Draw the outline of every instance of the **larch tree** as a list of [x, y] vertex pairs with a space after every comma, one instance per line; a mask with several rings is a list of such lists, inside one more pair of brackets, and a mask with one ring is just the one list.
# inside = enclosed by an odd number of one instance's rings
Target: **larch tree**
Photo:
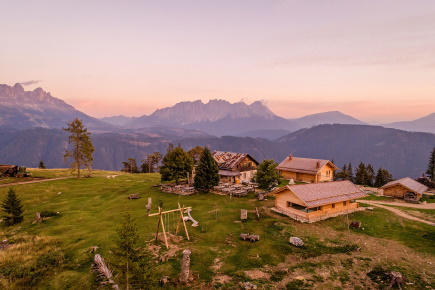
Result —
[[94, 148], [90, 137], [90, 133], [83, 125], [82, 121], [76, 118], [68, 124], [67, 122], [68, 128], [62, 128], [70, 134], [68, 141], [69, 144], [72, 144], [72, 150], [66, 150], [64, 157], [65, 162], [70, 158], [72, 158], [71, 169], [77, 170], [77, 178], [81, 177], [80, 169], [83, 167], [87, 169], [90, 175], [92, 168], [93, 157], [92, 155], [95, 149]]
[[281, 177], [279, 173], [275, 168], [279, 165], [272, 160], [265, 160], [259, 164], [257, 168], [257, 171], [252, 179], [258, 184], [258, 188], [263, 190], [270, 191], [270, 190], [278, 185]]
[[219, 175], [219, 170], [218, 165], [211, 153], [209, 149], [206, 146], [202, 151], [202, 153], [197, 167], [193, 185], [195, 189], [200, 190], [205, 192], [209, 192], [213, 187], [218, 185], [220, 180]]
[[20, 222], [23, 221], [23, 215], [22, 215], [24, 211], [22, 206], [21, 201], [15, 192], [14, 188], [10, 188], [7, 194], [3, 200], [1, 206], [2, 210], [6, 213], [3, 217], [3, 221], [5, 225], [9, 226]]
[[431, 153], [429, 158], [428, 165], [426, 172], [426, 173], [429, 177], [431, 180], [435, 180], [435, 145]]

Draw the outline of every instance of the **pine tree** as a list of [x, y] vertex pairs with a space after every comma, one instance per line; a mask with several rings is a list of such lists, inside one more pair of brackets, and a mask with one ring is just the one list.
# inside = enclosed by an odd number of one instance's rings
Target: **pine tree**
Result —
[[258, 188], [263, 190], [270, 191], [270, 190], [278, 185], [281, 177], [279, 173], [275, 168], [279, 165], [272, 160], [265, 160], [259, 164], [257, 168], [257, 171], [254, 176], [253, 179], [257, 184], [258, 182]]
[[391, 181], [394, 180], [392, 176], [387, 170], [383, 169], [380, 167], [377, 172], [375, 179], [375, 181], [374, 186], [379, 188]]
[[365, 164], [361, 162], [357, 168], [355, 175], [355, 183], [361, 185], [366, 185], [366, 169]]
[[430, 155], [428, 165], [426, 172], [426, 173], [429, 177], [431, 180], [435, 180], [435, 145]]
[[152, 277], [151, 268], [150, 256], [146, 253], [138, 249], [138, 244], [139, 238], [137, 226], [134, 220], [128, 212], [125, 212], [122, 217], [122, 226], [116, 231], [118, 235], [114, 239], [114, 247], [111, 248], [111, 252], [112, 256], [110, 260], [112, 265], [117, 273], [118, 283], [124, 286], [128, 290], [133, 284], [138, 289], [152, 289], [155, 283]]
[[168, 181], [175, 180], [177, 184], [180, 179], [187, 178], [192, 171], [193, 167], [193, 159], [180, 147], [174, 148], [176, 149], [169, 150], [172, 147], [168, 147], [168, 153], [163, 157], [163, 163], [160, 169], [161, 177], [161, 181]]
[[10, 188], [7, 195], [5, 197], [2, 202], [1, 206], [2, 210], [7, 214], [3, 216], [3, 221], [5, 225], [9, 226], [20, 222], [23, 221], [23, 209], [21, 203], [21, 201], [15, 192], [14, 188]]
[[334, 176], [334, 180], [348, 180], [349, 178], [349, 173], [347, 169], [347, 165], [345, 164], [344, 164], [341, 171], [335, 174]]
[[82, 121], [76, 118], [71, 122], [67, 123], [68, 127], [63, 129], [72, 134], [70, 134], [68, 143], [73, 145], [72, 150], [66, 150], [64, 157], [65, 161], [69, 158], [72, 158], [71, 169], [77, 169], [77, 178], [81, 178], [80, 170], [83, 165], [87, 170], [90, 175], [92, 165], [94, 148], [90, 138], [90, 134], [87, 130], [87, 128], [84, 128]]
[[209, 192], [212, 187], [218, 185], [220, 181], [218, 164], [213, 157], [209, 149], [205, 147], [202, 152], [197, 168], [193, 186], [197, 189], [205, 192]]
[[354, 178], [352, 165], [353, 164], [349, 163], [347, 169], [348, 175], [348, 179], [346, 180], [351, 180], [349, 181], [354, 182]]
[[371, 164], [368, 164], [366, 168], [366, 185], [370, 186], [371, 188], [374, 184], [375, 174], [374, 169]]

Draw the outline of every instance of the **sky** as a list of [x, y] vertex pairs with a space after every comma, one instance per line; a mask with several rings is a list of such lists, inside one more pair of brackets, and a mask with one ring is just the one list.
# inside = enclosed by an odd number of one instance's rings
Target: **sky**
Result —
[[275, 114], [285, 118], [295, 118], [310, 114], [337, 110], [367, 122], [378, 123], [416, 119], [435, 112], [435, 0], [368, 0], [360, 1], [338, 0], [263, 0], [160, 0], [156, 1], [138, 0], [133, 1], [91, 0], [59, 1], [1, 0], [2, 16], [0, 20], [0, 83], [11, 85], [22, 83], [27, 91], [40, 87], [89, 115], [99, 117], [118, 115], [133, 116], [149, 115], [157, 109], [170, 106], [181, 101], [223, 99], [232, 102], [244, 101], [248, 103], [263, 100]]

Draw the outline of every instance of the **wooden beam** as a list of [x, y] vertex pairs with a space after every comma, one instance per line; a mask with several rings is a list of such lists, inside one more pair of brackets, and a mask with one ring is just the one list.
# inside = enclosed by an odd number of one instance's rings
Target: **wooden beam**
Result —
[[[179, 211], [181, 208], [177, 208], [179, 209], [170, 210], [162, 212], [161, 213], [161, 214], [165, 214], [167, 213]], [[156, 213], [148, 215], [149, 216], [155, 216], [160, 214], [160, 212], [158, 213]], [[183, 208], [185, 209], [192, 208], [190, 207], [185, 207], [187, 208]]]

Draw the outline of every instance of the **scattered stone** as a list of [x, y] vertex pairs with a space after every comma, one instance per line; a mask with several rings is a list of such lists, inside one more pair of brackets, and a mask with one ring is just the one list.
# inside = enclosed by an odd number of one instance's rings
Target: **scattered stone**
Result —
[[257, 285], [253, 284], [249, 282], [239, 282], [239, 286], [240, 285], [242, 289], [249, 290], [253, 290], [257, 289]]
[[62, 192], [58, 192], [58, 194], [62, 194]]
[[96, 252], [99, 247], [97, 246], [91, 246], [90, 251], [90, 253]]
[[293, 245], [299, 247], [304, 246], [304, 242], [302, 241], [303, 240], [297, 237], [290, 237], [289, 242]]
[[372, 207], [368, 207], [365, 209], [370, 210], [371, 210], [371, 211], [375, 209]]
[[240, 219], [242, 220], [246, 220], [247, 219], [247, 215], [248, 211], [244, 209], [241, 209], [241, 215]]
[[393, 287], [396, 286], [400, 289], [404, 282], [404, 279], [401, 273], [400, 272], [392, 271], [389, 274], [391, 281], [388, 287], [388, 289]]
[[260, 240], [260, 236], [258, 235], [250, 235], [249, 238], [250, 242], [255, 242]]
[[250, 235], [249, 233], [241, 233], [240, 236], [241, 239], [245, 241], [245, 240], [249, 239]]
[[169, 282], [169, 276], [162, 276], [159, 280], [160, 285], [164, 285]]
[[183, 257], [181, 263], [181, 272], [179, 280], [182, 283], [187, 283], [189, 279], [190, 273], [190, 257], [191, 251], [187, 249], [186, 248], [183, 252]]

